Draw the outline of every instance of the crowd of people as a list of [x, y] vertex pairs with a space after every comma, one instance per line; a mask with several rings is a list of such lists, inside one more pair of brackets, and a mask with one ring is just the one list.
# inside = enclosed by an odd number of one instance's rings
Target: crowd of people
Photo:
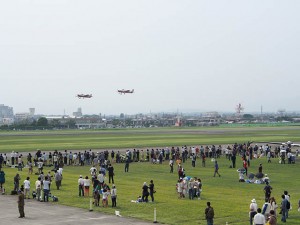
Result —
[[[270, 197], [265, 199], [265, 203], [261, 206], [263, 207], [258, 207], [256, 200], [254, 199], [251, 200], [250, 207], [249, 215], [250, 221], [250, 225], [256, 225], [269, 223], [267, 224], [272, 225], [277, 225], [277, 221], [281, 214], [281, 222], [286, 222], [287, 220], [290, 208], [290, 196], [288, 193], [288, 191], [284, 191], [282, 195], [281, 194], [281, 199], [280, 203], [276, 203], [275, 197]], [[300, 207], [300, 200], [299, 202], [299, 209]]]
[[[205, 161], [209, 159], [214, 162], [214, 171], [213, 176], [221, 176], [217, 159], [223, 156], [231, 162], [231, 167], [235, 169], [237, 156], [242, 158], [243, 172], [239, 172], [240, 180], [244, 180], [244, 175], [248, 176], [248, 169], [252, 159], [265, 156], [270, 164], [272, 159], [278, 157], [284, 164], [285, 156], [290, 160], [289, 157], [290, 149], [286, 147], [285, 151], [287, 152], [284, 156], [280, 154], [280, 149], [276, 147], [273, 152], [270, 145], [262, 146], [253, 145], [249, 142], [244, 144], [236, 144], [226, 147], [211, 145], [213, 146], [187, 147], [188, 146], [154, 149], [139, 150], [139, 149], [128, 150], [124, 153], [119, 151], [107, 151], [95, 152], [90, 149], [82, 152], [63, 151], [45, 152], [37, 151], [33, 156], [29, 152], [26, 158], [28, 163], [24, 164], [23, 155], [16, 152], [12, 152], [9, 157], [5, 154], [0, 154], [0, 166], [13, 166], [19, 169], [28, 168], [28, 176], [22, 184], [19, 172], [14, 178], [14, 192], [22, 195], [24, 199], [33, 197], [39, 201], [47, 202], [51, 196], [50, 187], [54, 183], [58, 191], [62, 184], [62, 172], [64, 166], [80, 166], [91, 165], [90, 177], [80, 175], [78, 181], [78, 195], [81, 197], [93, 197], [95, 206], [99, 206], [101, 201], [103, 207], [108, 207], [109, 197], [110, 196], [112, 208], [117, 206], [117, 191], [114, 178], [114, 169], [111, 162], [120, 163], [124, 163], [125, 167], [123, 172], [129, 172], [129, 164], [133, 162], [149, 162], [155, 164], [162, 164], [163, 161], [169, 161], [170, 173], [174, 173], [174, 165], [177, 165], [178, 180], [176, 186], [176, 190], [180, 199], [187, 197], [191, 200], [196, 199], [201, 199], [202, 183], [200, 178], [187, 176], [186, 172], [183, 168], [183, 163], [191, 161], [192, 167], [196, 167], [196, 162], [198, 158], [202, 161], [201, 167], [206, 167]], [[262, 208], [253, 207], [255, 198], [250, 207], [250, 222], [252, 224], [259, 217], [260, 213], [264, 215], [266, 222], [268, 219], [270, 224], [277, 224], [271, 221], [275, 221], [278, 215], [275, 207], [278, 207], [274, 197], [270, 197], [272, 188], [263, 176], [262, 183], [267, 183], [264, 189], [266, 202]], [[141, 194], [138, 198], [138, 202], [149, 202], [149, 195], [151, 198], [150, 202], [154, 202], [154, 183], [151, 179], [149, 185], [144, 181], [141, 190]], [[286, 194], [280, 205], [283, 223], [288, 217], [288, 211], [289, 199], [285, 204]], [[38, 170], [34, 188], [30, 188], [30, 175], [32, 175], [34, 166]], [[46, 166], [55, 168], [44, 175], [44, 170]], [[258, 173], [262, 173], [262, 165], [260, 165]], [[23, 215], [20, 210], [20, 216], [23, 217]], [[287, 205], [286, 209], [282, 205]], [[109, 185], [105, 182], [108, 180]]]

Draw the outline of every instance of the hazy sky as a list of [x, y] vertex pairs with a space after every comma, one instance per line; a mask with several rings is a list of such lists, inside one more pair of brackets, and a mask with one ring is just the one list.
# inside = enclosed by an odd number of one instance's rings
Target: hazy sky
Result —
[[[0, 103], [13, 107], [15, 112], [27, 112], [29, 107], [35, 107], [38, 114], [63, 114], [64, 110], [68, 115], [81, 106], [84, 114], [118, 114], [122, 112], [127, 114], [152, 112], [225, 111], [234, 112], [236, 104], [241, 103], [245, 108], [245, 112], [259, 112], [262, 105], [265, 112], [276, 112], [279, 108], [289, 111], [300, 110], [300, 93], [299, 89], [300, 79], [300, 1], [252, 0], [245, 1], [237, 0], [204, 1], [200, 0], [117, 0], [113, 1], [89, 0], [28, 0], [10, 1], [0, 0]], [[135, 94], [119, 95], [117, 89], [135, 89]], [[79, 99], [74, 96], [79, 93], [94, 94], [92, 99]]]

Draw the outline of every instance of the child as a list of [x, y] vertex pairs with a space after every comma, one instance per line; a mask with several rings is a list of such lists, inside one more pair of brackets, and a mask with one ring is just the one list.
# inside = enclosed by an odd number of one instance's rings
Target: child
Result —
[[102, 203], [103, 207], [108, 207], [108, 198], [109, 192], [105, 189], [103, 190]]

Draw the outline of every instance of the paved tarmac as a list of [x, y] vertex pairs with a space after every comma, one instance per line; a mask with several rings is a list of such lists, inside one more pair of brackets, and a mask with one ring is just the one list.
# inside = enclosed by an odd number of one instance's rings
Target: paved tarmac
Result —
[[25, 218], [18, 218], [19, 214], [18, 210], [17, 201], [18, 196], [4, 195], [0, 195], [0, 224], [5, 224], [12, 225], [16, 224], [21, 225], [51, 225], [72, 225], [77, 224], [100, 225], [118, 225], [122, 224], [131, 225], [148, 225], [153, 223], [141, 221], [136, 219], [120, 217], [114, 215], [110, 215], [98, 212], [90, 212], [87, 210], [71, 207], [51, 204], [51, 202], [45, 204], [45, 203], [38, 202], [32, 199], [25, 199]]

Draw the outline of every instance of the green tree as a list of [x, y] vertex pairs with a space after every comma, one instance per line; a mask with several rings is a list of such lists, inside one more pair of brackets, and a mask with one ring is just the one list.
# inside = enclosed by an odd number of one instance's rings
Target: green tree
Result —
[[40, 117], [37, 122], [37, 126], [46, 127], [48, 126], [48, 122], [47, 118], [43, 117]]
[[247, 119], [250, 120], [254, 118], [255, 117], [251, 114], [244, 114], [243, 117], [243, 119]]

